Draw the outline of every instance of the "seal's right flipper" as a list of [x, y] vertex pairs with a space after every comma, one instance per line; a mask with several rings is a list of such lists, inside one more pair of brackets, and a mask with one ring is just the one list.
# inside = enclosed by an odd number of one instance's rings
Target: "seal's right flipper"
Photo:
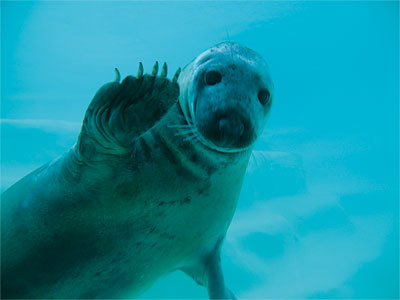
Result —
[[128, 76], [119, 84], [120, 75], [117, 69], [116, 80], [101, 87], [92, 100], [86, 112], [81, 132], [78, 141], [79, 156], [93, 159], [98, 154], [122, 154], [130, 151], [130, 147], [136, 138], [140, 136], [155, 125], [166, 113], [173, 104], [177, 101], [179, 94], [179, 87], [177, 83], [177, 73], [179, 76], [180, 68], [171, 81], [166, 78], [167, 72], [167, 67], [165, 63], [162, 68], [161, 75], [157, 77], [158, 69], [157, 61], [153, 68], [151, 75], [147, 74], [143, 75], [143, 67], [141, 63], [136, 77], [132, 76]]
[[236, 299], [233, 293], [226, 287], [221, 266], [220, 258], [220, 254], [221, 248], [224, 238], [222, 235], [216, 242], [214, 247], [208, 251], [201, 255], [196, 259], [180, 269], [194, 279], [199, 285], [206, 286], [208, 291], [209, 297], [211, 299]]

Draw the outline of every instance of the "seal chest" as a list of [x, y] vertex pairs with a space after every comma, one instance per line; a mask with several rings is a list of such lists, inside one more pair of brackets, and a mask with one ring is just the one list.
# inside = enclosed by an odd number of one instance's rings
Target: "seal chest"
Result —
[[211, 298], [235, 298], [225, 285], [219, 260], [221, 245], [235, 210], [252, 145], [262, 131], [271, 108], [273, 87], [267, 66], [261, 56], [249, 49], [234, 43], [221, 43], [207, 50], [184, 68], [178, 80], [180, 69], [171, 80], [167, 79], [167, 66], [163, 65], [158, 77], [158, 62], [150, 75], [144, 75], [141, 63], [136, 77], [128, 76], [120, 84], [118, 71], [116, 81], [104, 85], [97, 93], [88, 107], [77, 142], [68, 153], [28, 175], [2, 194], [2, 298], [120, 298], [137, 296], [160, 277], [177, 269], [182, 270], [207, 289]]

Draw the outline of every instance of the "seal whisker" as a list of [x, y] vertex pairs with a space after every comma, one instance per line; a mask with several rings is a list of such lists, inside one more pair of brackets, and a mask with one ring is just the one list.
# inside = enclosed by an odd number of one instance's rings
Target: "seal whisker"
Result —
[[255, 154], [253, 150], [251, 153], [251, 159], [255, 165], [255, 167], [258, 167], [258, 162]]
[[175, 124], [171, 125], [167, 125], [168, 128], [192, 128], [192, 126], [187, 124]]
[[197, 137], [194, 133], [192, 134], [188, 134], [188, 137], [185, 138], [184, 141], [187, 142], [194, 140], [197, 140], [196, 136]]
[[186, 126], [195, 127], [193, 123], [194, 122], [192, 122], [188, 120], [182, 115], [178, 113], [175, 113], [174, 111], [173, 116], [176, 120], [182, 123], [170, 124], [173, 125]]
[[192, 129], [188, 129], [186, 130], [182, 130], [175, 133], [175, 136], [179, 136], [184, 135], [193, 134], [196, 132]]

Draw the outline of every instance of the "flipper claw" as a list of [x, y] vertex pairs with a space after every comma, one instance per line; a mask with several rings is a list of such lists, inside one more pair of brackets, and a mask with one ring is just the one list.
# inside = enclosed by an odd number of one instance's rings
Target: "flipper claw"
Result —
[[152, 71], [151, 76], [156, 76], [158, 72], [158, 61], [156, 61], [153, 67]]
[[163, 64], [160, 76], [162, 77], [166, 77], [167, 75], [167, 65], [165, 61], [164, 64]]
[[138, 79], [142, 77], [143, 75], [143, 65], [141, 61], [139, 64], [138, 72], [137, 73], [137, 77]]
[[120, 77], [120, 73], [118, 69], [119, 68], [115, 68], [116, 75], [115, 76], [115, 80], [116, 82], [120, 82], [121, 76]]
[[175, 73], [172, 79], [172, 82], [177, 82], [179, 76], [181, 72], [181, 68], [179, 67]]

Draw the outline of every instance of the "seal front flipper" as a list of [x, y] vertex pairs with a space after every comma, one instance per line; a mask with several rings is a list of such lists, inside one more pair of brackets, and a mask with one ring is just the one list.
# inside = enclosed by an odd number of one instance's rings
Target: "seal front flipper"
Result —
[[236, 299], [233, 293], [226, 287], [221, 266], [220, 257], [221, 247], [225, 236], [220, 236], [217, 240], [214, 246], [209, 250], [207, 250], [198, 256], [196, 259], [192, 260], [186, 265], [180, 269], [195, 280], [197, 284], [204, 286], [207, 288], [210, 299]]
[[[167, 72], [167, 66], [164, 62], [160, 76], [157, 76], [158, 70], [158, 63], [156, 62], [150, 75], [147, 74], [143, 75], [143, 66], [140, 62], [138, 72], [136, 77], [132, 76], [128, 76], [120, 83], [120, 75], [117, 69], [116, 80], [101, 87], [95, 95], [88, 108], [85, 115], [81, 132], [78, 139], [77, 147], [80, 158], [92, 160], [103, 159], [105, 155], [122, 155], [131, 152], [131, 146], [135, 140], [152, 127], [163, 117], [172, 105], [177, 101], [179, 94], [179, 89], [176, 76], [171, 80], [166, 78]], [[179, 74], [180, 68], [176, 73]]]

